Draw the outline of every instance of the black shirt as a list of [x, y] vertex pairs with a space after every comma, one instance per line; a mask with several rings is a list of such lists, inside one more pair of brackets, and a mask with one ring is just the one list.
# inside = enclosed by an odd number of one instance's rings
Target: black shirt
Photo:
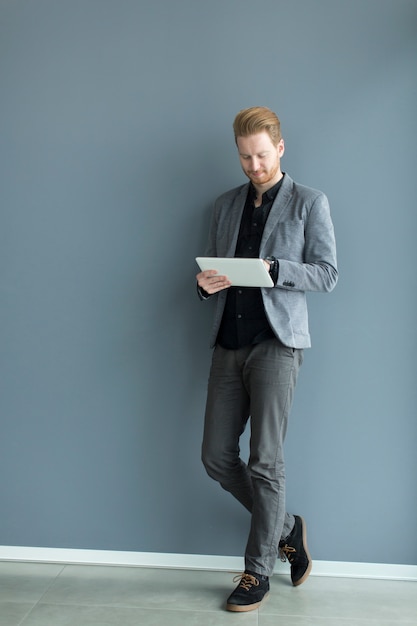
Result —
[[[217, 339], [217, 343], [226, 349], [237, 349], [247, 345], [259, 343], [267, 339], [275, 337], [266, 317], [260, 288], [238, 287], [229, 287], [222, 320]], [[252, 184], [250, 184], [241, 222], [235, 253], [235, 257], [254, 258], [259, 258], [260, 244], [266, 221], [283, 179], [263, 194], [260, 207], [255, 207], [256, 191]]]

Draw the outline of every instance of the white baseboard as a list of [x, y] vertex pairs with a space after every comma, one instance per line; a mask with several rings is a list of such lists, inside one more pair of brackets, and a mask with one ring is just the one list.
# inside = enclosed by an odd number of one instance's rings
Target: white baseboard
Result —
[[[241, 572], [244, 568], [243, 557], [235, 557], [207, 555], [180, 554], [94, 550], [6, 546], [0, 546], [0, 561], [51, 563], [114, 566], [121, 566], [200, 570], [232, 571]], [[349, 562], [320, 561], [313, 561], [312, 576], [382, 579], [412, 581], [417, 581], [417, 565], [407, 565]], [[288, 574], [288, 564], [277, 561], [274, 574]]]

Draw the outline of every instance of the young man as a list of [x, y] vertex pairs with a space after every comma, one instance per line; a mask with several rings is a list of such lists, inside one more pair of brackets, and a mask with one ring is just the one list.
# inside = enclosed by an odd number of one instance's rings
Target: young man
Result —
[[[257, 608], [269, 592], [269, 581], [279, 552], [290, 561], [292, 584], [299, 585], [305, 581], [311, 571], [311, 559], [307, 547], [305, 522], [300, 516], [287, 514], [285, 507], [285, 470], [283, 448], [289, 414], [304, 348], [310, 347], [306, 300], [306, 291], [330, 292], [335, 286], [338, 278], [334, 234], [327, 198], [323, 193], [295, 183], [281, 168], [284, 146], [278, 117], [267, 107], [255, 107], [239, 112], [234, 121], [234, 134], [241, 166], [250, 182], [221, 195], [214, 204], [206, 257], [256, 257], [264, 259], [274, 282], [273, 288], [253, 288], [231, 287], [228, 278], [208, 269], [196, 275], [201, 300], [214, 296], [217, 300], [211, 339], [214, 350], [208, 387], [202, 457], [207, 472], [251, 512], [251, 525], [245, 553], [245, 571], [238, 585], [226, 602], [229, 611], [249, 611]], [[250, 417], [250, 459], [247, 464], [239, 457], [239, 440]]]

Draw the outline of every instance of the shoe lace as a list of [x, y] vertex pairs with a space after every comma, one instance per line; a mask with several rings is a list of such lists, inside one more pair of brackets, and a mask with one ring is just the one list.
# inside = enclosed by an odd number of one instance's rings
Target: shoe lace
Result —
[[279, 555], [281, 562], [285, 562], [287, 558], [290, 565], [295, 560], [296, 554], [296, 550], [294, 547], [290, 546], [286, 543], [285, 545], [279, 548]]
[[252, 586], [259, 586], [259, 580], [255, 577], [249, 574], [245, 573], [241, 575], [237, 575], [233, 580], [233, 582], [237, 582], [240, 578], [240, 585], [238, 586], [248, 591], [249, 591]]

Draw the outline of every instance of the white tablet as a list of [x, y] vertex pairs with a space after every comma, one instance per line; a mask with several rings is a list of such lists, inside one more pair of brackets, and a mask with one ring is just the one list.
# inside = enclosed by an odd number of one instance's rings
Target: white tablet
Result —
[[273, 287], [274, 283], [262, 259], [256, 258], [230, 258], [208, 257], [197, 257], [196, 261], [202, 271], [207, 270], [216, 270], [219, 275], [227, 276], [233, 286], [252, 287]]

